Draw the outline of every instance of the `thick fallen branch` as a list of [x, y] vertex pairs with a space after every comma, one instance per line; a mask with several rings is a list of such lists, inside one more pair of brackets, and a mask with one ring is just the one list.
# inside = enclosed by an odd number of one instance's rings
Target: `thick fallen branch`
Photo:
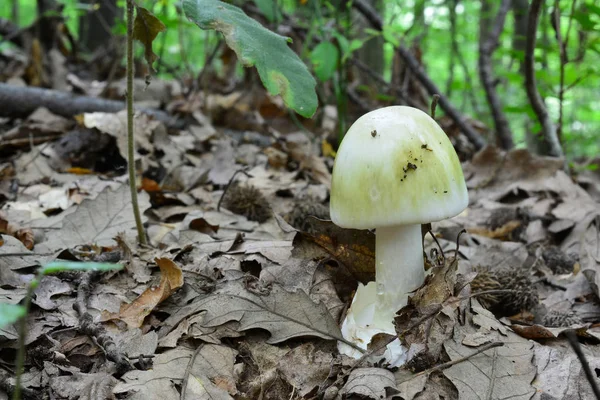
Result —
[[[0, 83], [0, 117], [25, 117], [40, 107], [44, 107], [56, 114], [66, 117], [71, 117], [75, 115], [87, 112], [117, 112], [125, 109], [125, 102], [97, 98], [84, 96], [77, 96], [67, 93], [48, 89], [14, 86]], [[154, 109], [139, 108], [138, 111], [148, 114], [160, 121], [171, 127], [182, 127], [182, 122], [163, 111]]]
[[[404, 45], [400, 44], [395, 48], [408, 67], [419, 81], [426, 89], [430, 95], [440, 94], [439, 105], [445, 112], [457, 125], [478, 150], [482, 148], [485, 144], [485, 140], [464, 119], [460, 112], [454, 108], [447, 98], [443, 96], [433, 81], [428, 76], [412, 53]], [[376, 30], [383, 31], [383, 21], [381, 17], [372, 7], [363, 0], [356, 0], [351, 4], [362, 14]]]

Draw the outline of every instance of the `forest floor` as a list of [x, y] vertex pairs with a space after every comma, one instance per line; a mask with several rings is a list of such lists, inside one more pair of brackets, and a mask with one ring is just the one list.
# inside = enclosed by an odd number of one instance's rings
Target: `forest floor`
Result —
[[[0, 248], [0, 303], [21, 303], [38, 267], [56, 259], [121, 263], [125, 268], [117, 273], [66, 272], [44, 277], [36, 291], [27, 321], [27, 357], [23, 385], [25, 398], [236, 399], [367, 398], [438, 399], [538, 399], [591, 398], [595, 397], [572, 345], [581, 349], [595, 377], [600, 369], [600, 300], [600, 172], [584, 167], [576, 174], [565, 174], [561, 160], [531, 155], [526, 149], [504, 152], [490, 146], [472, 155], [461, 153], [470, 200], [468, 208], [455, 218], [434, 223], [424, 240], [430, 277], [396, 319], [396, 328], [409, 350], [409, 363], [398, 370], [364, 360], [361, 364], [338, 353], [339, 326], [358, 283], [374, 280], [375, 233], [340, 229], [330, 222], [328, 203], [334, 152], [325, 138], [335, 134], [336, 110], [328, 106], [316, 122], [292, 119], [280, 100], [255, 89], [220, 94], [200, 91], [184, 97], [178, 83], [154, 80], [146, 91], [138, 81], [137, 105], [150, 107], [160, 105], [182, 124], [138, 113], [135, 119], [137, 184], [149, 246], [138, 246], [126, 171], [125, 112], [87, 112], [67, 118], [40, 107], [25, 118], [1, 118], [3, 164], [1, 181], [3, 244]], [[0, 400], [14, 389], [14, 364], [18, 335], [17, 325], [0, 328]], [[95, 83], [71, 79], [68, 86], [90, 96], [99, 93]], [[108, 92], [119, 98], [123, 82], [115, 81]], [[579, 339], [569, 344], [570, 331]]]

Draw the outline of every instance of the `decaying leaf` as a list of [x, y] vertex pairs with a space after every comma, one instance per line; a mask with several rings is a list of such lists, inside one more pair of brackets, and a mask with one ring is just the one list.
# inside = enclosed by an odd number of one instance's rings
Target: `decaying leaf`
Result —
[[342, 229], [330, 221], [324, 221], [315, 219], [313, 222], [313, 233], [302, 233], [300, 234], [322, 247], [333, 257], [342, 263], [357, 280], [365, 284], [375, 279], [375, 234], [367, 230]]
[[166, 30], [166, 26], [155, 16], [151, 12], [145, 8], [138, 6], [133, 29], [133, 38], [139, 41], [144, 45], [145, 51], [144, 56], [148, 64], [149, 70], [154, 71], [152, 66], [153, 62], [157, 60], [158, 56], [152, 51], [152, 43], [158, 34]]

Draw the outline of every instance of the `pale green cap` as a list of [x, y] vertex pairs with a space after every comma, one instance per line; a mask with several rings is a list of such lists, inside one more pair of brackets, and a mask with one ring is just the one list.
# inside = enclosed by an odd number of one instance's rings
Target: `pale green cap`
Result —
[[338, 150], [333, 169], [330, 208], [331, 220], [341, 227], [363, 229], [397, 225], [420, 224], [449, 218], [462, 212], [468, 206], [468, 193], [459, 159], [447, 135], [429, 115], [418, 109], [404, 106], [391, 106], [372, 111], [359, 118], [348, 130]]

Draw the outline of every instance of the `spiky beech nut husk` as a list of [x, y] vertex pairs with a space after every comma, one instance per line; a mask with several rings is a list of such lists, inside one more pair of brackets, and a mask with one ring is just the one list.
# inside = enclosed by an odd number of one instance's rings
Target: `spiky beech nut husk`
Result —
[[315, 221], [312, 217], [328, 220], [330, 217], [329, 208], [321, 203], [313, 199], [306, 199], [304, 200], [300, 200], [295, 202], [293, 210], [284, 217], [286, 221], [295, 228], [301, 231], [311, 233], [315, 233]]
[[476, 293], [488, 290], [507, 290], [503, 292], [482, 295], [478, 297], [484, 306], [496, 314], [509, 315], [533, 308], [538, 302], [538, 293], [526, 270], [520, 269], [500, 269], [492, 270], [481, 268], [477, 276], [471, 283], [472, 292]]
[[223, 206], [234, 213], [245, 216], [249, 220], [260, 222], [266, 221], [271, 215], [270, 207], [268, 202], [258, 188], [248, 184], [241, 184], [233, 183], [228, 189], [223, 200]]
[[544, 316], [542, 320], [542, 324], [547, 327], [569, 327], [575, 325], [581, 324], [584, 322], [576, 314], [571, 311], [550, 311]]
[[530, 278], [528, 272], [522, 269], [517, 269], [515, 272], [507, 269], [502, 273], [501, 283], [505, 282], [505, 288], [513, 290], [503, 295], [500, 305], [501, 310], [504, 314], [508, 315], [531, 309], [538, 304], [539, 300], [537, 289]]
[[[477, 276], [471, 281], [471, 290], [473, 294], [495, 290], [500, 290], [504, 289], [498, 279], [496, 275], [486, 268], [478, 267], [476, 268]], [[501, 292], [495, 293], [487, 293], [475, 296], [482, 305], [488, 309], [497, 306], [501, 297]]]
[[542, 257], [546, 265], [553, 273], [558, 274], [566, 274], [572, 272], [575, 264], [577, 261], [577, 257], [570, 255], [565, 254], [558, 246], [551, 245], [543, 249], [542, 253]]

